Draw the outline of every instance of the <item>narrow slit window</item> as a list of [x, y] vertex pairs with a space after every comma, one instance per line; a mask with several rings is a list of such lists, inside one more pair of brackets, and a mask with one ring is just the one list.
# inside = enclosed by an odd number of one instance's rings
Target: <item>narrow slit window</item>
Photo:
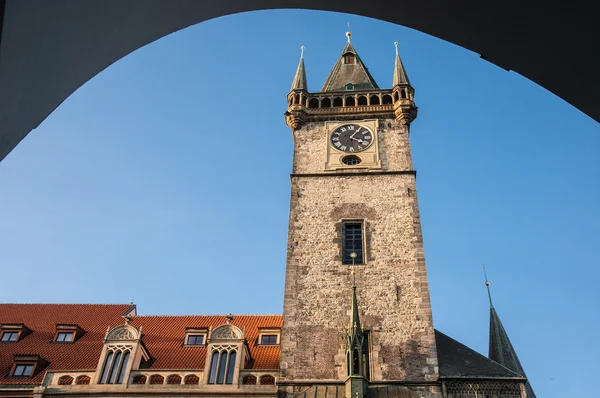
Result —
[[[342, 227], [342, 263], [350, 265], [353, 264], [364, 264], [363, 235], [363, 221], [344, 221]], [[352, 255], [353, 252], [355, 256]]]

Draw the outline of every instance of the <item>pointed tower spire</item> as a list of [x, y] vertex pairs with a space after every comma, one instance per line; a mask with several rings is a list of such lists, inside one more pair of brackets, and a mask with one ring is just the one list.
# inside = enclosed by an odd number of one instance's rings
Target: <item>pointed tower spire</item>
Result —
[[394, 42], [396, 50], [396, 54], [394, 70], [393, 82], [392, 87], [403, 84], [410, 85], [410, 82], [407, 75], [399, 54], [398, 49], [398, 41]]
[[366, 397], [368, 389], [368, 364], [367, 360], [368, 356], [368, 344], [363, 330], [361, 326], [360, 321], [356, 291], [356, 281], [354, 269], [351, 273], [353, 277], [352, 296], [352, 309], [348, 331], [346, 348], [347, 364], [346, 395], [348, 397]]
[[307, 91], [307, 81], [305, 69], [303, 56], [305, 47], [301, 45], [301, 55], [298, 67], [291, 87], [291, 91], [294, 90], [302, 90]]
[[[490, 284], [486, 277], [486, 285], [488, 292], [488, 297], [490, 301], [490, 326], [489, 353], [488, 358], [521, 375], [526, 378], [527, 377], [514, 348], [491, 301]], [[525, 385], [525, 387], [528, 398], [537, 398], [528, 379]]]
[[355, 90], [366, 90], [379, 89], [377, 84], [360, 58], [350, 41], [352, 35], [349, 31], [346, 33], [347, 43], [321, 90], [323, 92]]

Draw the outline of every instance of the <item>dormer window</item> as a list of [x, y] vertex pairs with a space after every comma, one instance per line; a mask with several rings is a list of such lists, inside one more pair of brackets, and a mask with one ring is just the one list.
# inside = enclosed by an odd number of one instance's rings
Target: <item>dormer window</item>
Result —
[[19, 365], [15, 365], [15, 368], [13, 372], [13, 376], [18, 377], [30, 377], [33, 373], [33, 372], [35, 365], [33, 364], [17, 364]]
[[59, 343], [73, 343], [81, 337], [85, 332], [78, 325], [64, 324], [57, 324], [56, 327], [56, 332], [54, 342]]
[[73, 342], [74, 338], [74, 333], [72, 332], [59, 332], [57, 335], [56, 342]]
[[22, 324], [2, 324], [0, 327], [0, 343], [15, 343], [21, 340], [31, 333], [31, 330]]
[[31, 377], [37, 374], [47, 366], [49, 362], [37, 355], [14, 355], [14, 363], [10, 373], [10, 377]]
[[259, 328], [259, 332], [258, 343], [260, 345], [276, 345], [280, 344], [280, 329], [266, 328]]
[[350, 53], [348, 53], [344, 55], [344, 64], [354, 64], [355, 62], [355, 55]]
[[349, 91], [352, 90], [354, 90], [354, 84], [350, 82], [349, 82], [345, 85], [345, 89]]
[[19, 333], [15, 332], [7, 331], [3, 331], [2, 334], [1, 341], [4, 342], [14, 342], [18, 341]]
[[208, 347], [207, 360], [205, 364], [205, 372], [206, 376], [204, 383], [216, 385], [238, 384], [239, 374], [240, 369], [244, 369], [251, 360], [245, 337], [245, 333], [236, 326], [232, 325], [233, 316], [228, 314], [227, 323], [218, 327], [211, 332], [208, 339]]
[[207, 336], [208, 332], [208, 329], [197, 329], [187, 328], [184, 342], [184, 346], [202, 346], [206, 345]]
[[150, 362], [151, 358], [144, 345], [141, 341], [142, 336], [141, 331], [135, 328], [130, 325], [131, 318], [126, 318], [127, 324], [118, 326], [107, 332], [104, 343], [104, 350], [99, 361], [94, 380], [94, 384], [121, 384], [127, 381], [132, 368], [138, 369], [143, 367]]

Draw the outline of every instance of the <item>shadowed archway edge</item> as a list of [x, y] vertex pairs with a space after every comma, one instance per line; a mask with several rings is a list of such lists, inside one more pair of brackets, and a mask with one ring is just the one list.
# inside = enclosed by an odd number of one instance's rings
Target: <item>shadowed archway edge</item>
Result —
[[5, 5], [0, 44], [0, 160], [4, 159], [17, 144], [71, 94], [91, 78], [118, 60], [139, 48], [169, 34], [197, 23], [221, 16], [255, 10], [297, 8], [344, 12], [378, 19], [409, 27], [453, 43], [480, 54], [485, 59], [507, 70], [513, 70], [551, 91], [599, 122], [600, 112], [595, 96], [599, 87], [600, 53], [594, 38], [600, 37], [591, 7], [573, 1], [558, 8], [511, 0], [495, 3], [467, 0], [459, 3], [439, 0], [421, 1], [307, 0], [300, 1], [280, 0], [233, 0], [211, 1], [185, 0], [52, 0], [1, 0]]

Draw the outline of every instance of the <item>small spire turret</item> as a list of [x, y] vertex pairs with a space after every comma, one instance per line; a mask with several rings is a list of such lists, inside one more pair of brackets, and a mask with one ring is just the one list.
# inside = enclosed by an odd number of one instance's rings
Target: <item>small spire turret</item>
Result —
[[406, 71], [400, 57], [398, 49], [398, 41], [394, 42], [395, 48], [395, 61], [392, 87], [394, 99], [394, 110], [398, 121], [403, 124], [408, 125], [417, 117], [417, 108], [413, 101], [414, 95], [414, 90], [410, 84]]
[[306, 74], [304, 64], [304, 51], [305, 47], [301, 45], [301, 56], [288, 97], [288, 109], [285, 113], [286, 123], [294, 130], [301, 128], [304, 124], [306, 120], [306, 115], [305, 108], [307, 104], [308, 92]]
[[296, 90], [302, 90], [307, 91], [307, 81], [305, 69], [303, 56], [305, 47], [301, 45], [301, 55], [300, 59], [294, 79], [291, 87], [291, 91]]

